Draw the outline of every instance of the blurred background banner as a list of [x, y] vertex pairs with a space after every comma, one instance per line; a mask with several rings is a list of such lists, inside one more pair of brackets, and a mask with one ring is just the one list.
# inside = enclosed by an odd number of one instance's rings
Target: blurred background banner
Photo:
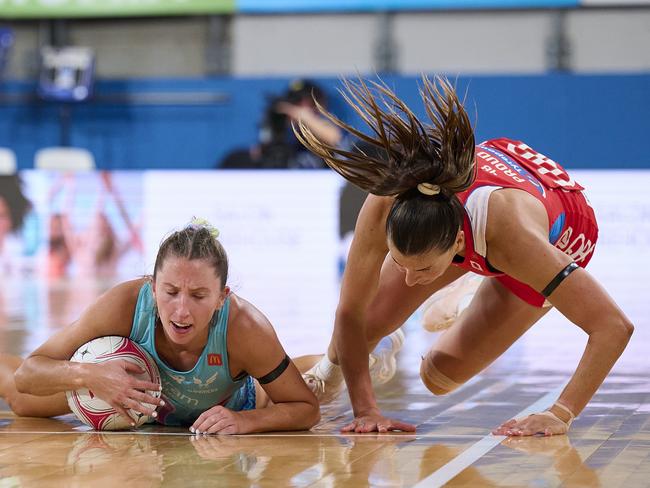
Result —
[[48, 18], [128, 16], [172, 15], [187, 15], [225, 13], [234, 12], [235, 6], [235, 0], [55, 0], [0, 0], [0, 18], [13, 18], [17, 19], [38, 18]]
[[[87, 171], [71, 173], [54, 171], [26, 170], [14, 175], [0, 176], [0, 206], [9, 210], [11, 227], [0, 233], [0, 262], [3, 266], [4, 278], [39, 277], [51, 282], [73, 278], [82, 280], [92, 278], [110, 281], [143, 269], [144, 245], [142, 239], [142, 174], [137, 172], [102, 172]], [[5, 242], [13, 244], [5, 247]]]

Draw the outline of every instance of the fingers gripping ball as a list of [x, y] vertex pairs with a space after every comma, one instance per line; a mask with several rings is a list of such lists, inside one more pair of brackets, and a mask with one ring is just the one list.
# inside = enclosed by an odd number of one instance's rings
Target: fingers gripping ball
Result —
[[[160, 377], [158, 369], [154, 361], [145, 350], [128, 338], [116, 336], [107, 336], [94, 339], [83, 345], [74, 353], [69, 361], [85, 363], [99, 363], [119, 359], [128, 361], [136, 365], [146, 372], [134, 376], [138, 379], [160, 384]], [[81, 422], [98, 430], [119, 430], [132, 428], [129, 421], [117, 413], [115, 409], [106, 402], [97, 397], [89, 389], [80, 389], [66, 392], [68, 404], [72, 411]], [[129, 414], [134, 420], [136, 427], [153, 420], [148, 416], [129, 409]], [[146, 391], [153, 396], [159, 399], [161, 391]]]
[[421, 378], [425, 386], [435, 395], [444, 395], [450, 393], [460, 387], [462, 385], [452, 380], [438, 370], [434, 363], [434, 355], [431, 350], [423, 359], [421, 364], [420, 373]]

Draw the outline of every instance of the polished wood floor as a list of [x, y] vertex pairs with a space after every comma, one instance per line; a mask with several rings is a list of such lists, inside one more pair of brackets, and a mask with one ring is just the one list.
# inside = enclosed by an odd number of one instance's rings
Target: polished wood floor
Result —
[[[628, 350], [589, 406], [575, 422], [569, 436], [507, 439], [490, 435], [490, 429], [511, 416], [543, 407], [554, 399], [576, 363], [586, 339], [558, 316], [553, 316], [538, 325], [490, 368], [450, 396], [435, 399], [422, 387], [417, 374], [420, 350], [436, 338], [421, 329], [416, 317], [405, 326], [407, 342], [399, 358], [400, 368], [396, 377], [377, 391], [385, 413], [418, 424], [417, 434], [363, 435], [341, 435], [338, 430], [351, 416], [347, 396], [323, 408], [323, 421], [310, 432], [238, 436], [193, 437], [186, 430], [149, 426], [133, 432], [99, 433], [90, 431], [70, 415], [54, 419], [17, 418], [0, 404], [0, 487], [61, 486], [252, 486], [381, 487], [440, 486], [588, 486], [619, 487], [650, 486], [650, 377], [643, 346]], [[647, 343], [648, 334], [638, 328], [634, 344]], [[22, 336], [30, 331], [12, 330], [12, 334]]]
[[[406, 343], [398, 358], [399, 369], [395, 378], [377, 391], [384, 413], [417, 424], [416, 434], [343, 435], [338, 431], [352, 416], [346, 396], [322, 410], [323, 421], [309, 432], [238, 436], [194, 437], [184, 430], [149, 426], [133, 432], [95, 433], [80, 425], [71, 415], [48, 420], [17, 418], [0, 401], [0, 487], [181, 487], [204, 486], [245, 487], [409, 487], [413, 486], [604, 487], [650, 487], [650, 321], [648, 311], [647, 273], [650, 266], [650, 202], [642, 194], [630, 192], [616, 197], [630, 200], [615, 211], [600, 203], [601, 241], [589, 270], [601, 281], [637, 326], [632, 341], [603, 386], [575, 422], [568, 436], [507, 439], [490, 435], [490, 430], [512, 416], [544, 408], [553, 401], [575, 368], [586, 343], [586, 335], [553, 311], [491, 366], [449, 397], [432, 397], [421, 384], [418, 374], [420, 358], [437, 336], [422, 330], [417, 314], [405, 325]], [[23, 355], [45, 339], [57, 325], [71, 320], [103, 286], [60, 284], [44, 290], [42, 284], [22, 283], [20, 288], [0, 280], [0, 351]], [[307, 340], [303, 330], [279, 331], [293, 352]], [[323, 352], [325, 332], [302, 349], [312, 352]], [[591, 201], [598, 206], [598, 195]]]
[[648, 486], [650, 478], [650, 431], [647, 378], [615, 375], [575, 424], [569, 436], [509, 439], [489, 435], [489, 429], [504, 418], [518, 413], [554, 386], [553, 375], [532, 383], [485, 376], [451, 397], [437, 401], [418, 391], [407, 392], [406, 378], [382, 390], [383, 407], [387, 412], [418, 424], [417, 434], [369, 435], [340, 435], [337, 429], [350, 417], [345, 402], [326, 410], [324, 421], [309, 433], [195, 437], [180, 429], [149, 427], [134, 432], [100, 433], [89, 431], [70, 416], [53, 419], [24, 419], [5, 412], [0, 417], [0, 486], [208, 486], [404, 486], [439, 486], [446, 482], [451, 486]]

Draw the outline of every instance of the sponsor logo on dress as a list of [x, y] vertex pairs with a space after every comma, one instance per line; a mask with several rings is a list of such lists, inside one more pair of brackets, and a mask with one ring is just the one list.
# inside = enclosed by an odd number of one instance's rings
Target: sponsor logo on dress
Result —
[[211, 353], [213, 354], [208, 354], [207, 358], [209, 367], [210, 366], [222, 366], [223, 363], [221, 354], [215, 354]]
[[579, 263], [589, 256], [593, 251], [595, 247], [595, 243], [593, 243], [582, 233], [578, 234], [574, 239], [573, 233], [574, 234], [572, 227], [568, 227], [558, 240], [556, 247], [564, 252], [571, 257], [574, 261]]
[[520, 183], [527, 181], [533, 185], [539, 192], [543, 196], [545, 196], [545, 191], [543, 186], [525, 169], [520, 166], [511, 158], [504, 153], [493, 148], [485, 146], [479, 146], [485, 151], [480, 151], [476, 156], [490, 164], [481, 167], [482, 170], [493, 175], [497, 175], [497, 169], [504, 175], [511, 178], [515, 182]]
[[213, 383], [217, 378], [219, 373], [217, 371], [216, 373], [205, 380], [204, 381], [197, 377], [193, 377], [193, 384], [198, 386], [201, 387], [207, 386]]

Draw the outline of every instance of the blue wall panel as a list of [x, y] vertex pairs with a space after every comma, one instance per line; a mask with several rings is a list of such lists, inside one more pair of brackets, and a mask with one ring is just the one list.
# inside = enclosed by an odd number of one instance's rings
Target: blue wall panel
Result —
[[[282, 94], [289, 82], [288, 78], [257, 79], [160, 80], [98, 83], [96, 92], [99, 102], [71, 107], [70, 144], [92, 150], [100, 168], [113, 169], [182, 168], [193, 169], [212, 168], [228, 151], [256, 142], [258, 122], [270, 96]], [[467, 93], [467, 107], [476, 124], [477, 140], [501, 136], [521, 139], [539, 151], [569, 167], [593, 168], [604, 167], [650, 168], [650, 156], [642, 143], [650, 133], [650, 119], [647, 114], [650, 103], [650, 75], [574, 75], [550, 74], [533, 76], [463, 76], [458, 79], [459, 90]], [[19, 168], [32, 168], [35, 151], [41, 147], [57, 145], [61, 142], [60, 107], [29, 99], [35, 88], [29, 84], [11, 83], [0, 86], [0, 145], [16, 150]], [[384, 77], [385, 81], [421, 116], [425, 117], [417, 91], [417, 77]], [[335, 92], [340, 83], [337, 78], [318, 79], [330, 96], [332, 110], [346, 121], [356, 121], [355, 116]], [[106, 101], [115, 96], [132, 98], [132, 103]], [[165, 95], [167, 102], [156, 104], [151, 100]]]

